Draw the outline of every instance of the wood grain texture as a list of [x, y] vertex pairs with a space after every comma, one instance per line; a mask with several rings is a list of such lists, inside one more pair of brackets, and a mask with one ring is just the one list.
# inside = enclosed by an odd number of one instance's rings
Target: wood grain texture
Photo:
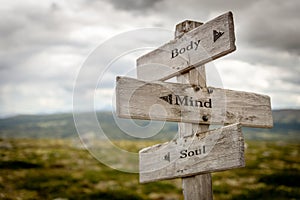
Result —
[[[227, 124], [240, 123], [244, 126], [252, 127], [269, 128], [273, 126], [272, 114], [271, 109], [270, 100], [269, 96], [252, 93], [236, 91], [210, 87], [210, 93], [206, 88], [202, 88], [188, 84], [170, 83], [157, 81], [147, 82], [131, 78], [121, 77], [117, 78], [116, 94], [117, 116], [125, 118], [129, 118], [149, 120], [162, 120], [178, 122], [185, 122], [201, 124]], [[159, 97], [171, 95], [172, 101], [172, 105]], [[180, 102], [176, 95], [183, 99], [187, 95], [187, 104], [182, 100], [182, 105], [176, 105], [176, 101]], [[211, 105], [211, 108], [207, 107], [200, 107], [199, 101], [203, 102], [209, 102], [205, 105]], [[198, 106], [191, 106], [190, 99], [192, 99], [193, 105], [197, 105], [193, 100], [196, 100]], [[203, 118], [205, 115], [207, 119]]]
[[[212, 200], [213, 198], [212, 184], [211, 173], [205, 174], [199, 174], [194, 176], [186, 177], [182, 178], [182, 186], [184, 198], [186, 200]], [[178, 83], [183, 83], [187, 84], [200, 86], [202, 88], [207, 88], [206, 81], [206, 72], [205, 67], [206, 66], [202, 65], [199, 67], [191, 70], [187, 73], [178, 75], [177, 80]], [[209, 130], [209, 125], [203, 125], [195, 123], [194, 124], [190, 123], [178, 123], [178, 137], [181, 138], [194, 135], [194, 133], [201, 132], [205, 132]], [[176, 25], [175, 35], [175, 39], [180, 37], [187, 32], [203, 24], [204, 23], [193, 21], [187, 21], [189, 20], [183, 22]]]
[[[213, 200], [212, 182], [211, 173], [205, 174], [199, 174], [194, 176], [186, 177], [182, 178], [182, 186], [184, 198], [186, 200]], [[197, 68], [191, 70], [187, 73], [177, 76], [177, 83], [183, 83], [193, 85], [197, 85], [203, 88], [207, 88], [206, 81], [206, 71], [204, 65]], [[188, 136], [192, 136], [198, 132], [205, 132], [209, 130], [209, 125], [203, 125], [195, 123], [178, 123], [178, 134], [180, 138]], [[176, 30], [178, 28], [176, 25]]]
[[[236, 50], [233, 19], [232, 13], [228, 12], [186, 33], [153, 51], [137, 59], [137, 78], [144, 80], [166, 80], [184, 72], [225, 55]], [[214, 40], [214, 30], [223, 33], [215, 42]], [[177, 48], [178, 55], [175, 53]], [[199, 42], [199, 46], [195, 43]]]
[[185, 177], [197, 174], [212, 172], [221, 171], [244, 166], [245, 165], [244, 158], [244, 141], [240, 124], [234, 124], [207, 132], [205, 134], [201, 133], [182, 138], [175, 139], [169, 142], [146, 148], [139, 152], [140, 162], [140, 182], [150, 182], [160, 180], [171, 179], [179, 177]]
[[182, 184], [184, 196], [184, 200], [212, 200], [213, 198], [212, 187], [211, 174], [209, 173], [205, 174], [201, 174], [196, 176], [189, 177], [182, 178], [183, 182]]

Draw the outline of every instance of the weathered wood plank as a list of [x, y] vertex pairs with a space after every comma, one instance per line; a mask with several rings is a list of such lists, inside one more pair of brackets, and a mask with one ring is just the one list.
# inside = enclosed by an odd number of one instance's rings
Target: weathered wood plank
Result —
[[179, 177], [185, 177], [197, 174], [220, 171], [241, 167], [245, 166], [244, 155], [244, 141], [240, 124], [234, 124], [210, 131], [209, 131], [204, 134], [196, 134], [193, 136], [175, 139], [167, 143], [155, 145], [144, 149], [139, 152], [140, 168], [140, 182], [150, 182], [160, 180], [171, 179]]
[[196, 67], [234, 51], [236, 49], [235, 44], [234, 26], [232, 13], [228, 12], [186, 33], [180, 37], [175, 39], [153, 51], [137, 59], [137, 75], [139, 79], [146, 80], [165, 80]]
[[149, 120], [162, 120], [178, 122], [184, 122], [206, 124], [231, 124], [239, 122], [244, 126], [253, 127], [269, 128], [273, 126], [272, 113], [271, 114], [270, 98], [266, 95], [215, 88], [210, 87], [209, 90], [186, 84], [159, 82], [161, 81], [148, 82], [142, 81], [136, 79], [123, 77], [117, 77], [116, 96], [117, 113], [119, 117]]

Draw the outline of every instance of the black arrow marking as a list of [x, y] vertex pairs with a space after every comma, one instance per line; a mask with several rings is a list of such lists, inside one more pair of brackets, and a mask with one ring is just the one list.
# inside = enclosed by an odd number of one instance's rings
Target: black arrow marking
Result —
[[170, 152], [169, 152], [162, 158], [165, 160], [169, 161], [170, 163]]
[[159, 98], [169, 103], [170, 104], [172, 104], [172, 94], [168, 94], [170, 95], [159, 97]]
[[225, 32], [214, 30], [213, 31], [213, 39], [215, 43], [224, 33]]

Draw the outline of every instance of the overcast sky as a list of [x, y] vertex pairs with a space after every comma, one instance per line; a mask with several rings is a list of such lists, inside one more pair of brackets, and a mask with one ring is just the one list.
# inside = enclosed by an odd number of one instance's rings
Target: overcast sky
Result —
[[[176, 24], [186, 19], [205, 22], [228, 11], [233, 11], [237, 51], [213, 62], [223, 80], [224, 88], [262, 93], [270, 96], [272, 100], [272, 107], [276, 109], [283, 108], [300, 108], [300, 21], [300, 0], [273, 0], [251, 1], [229, 0], [224, 1], [180, 0], [99, 0], [45, 0], [41, 1], [25, 0], [0, 1], [0, 94], [0, 116], [19, 114], [25, 114], [67, 112], [72, 111], [73, 88], [77, 76], [89, 55], [100, 45], [111, 38], [131, 30], [147, 27], [157, 27], [170, 32], [170, 40]], [[113, 88], [116, 75], [124, 75], [125, 71], [121, 69], [112, 71], [105, 79], [107, 84], [94, 91], [93, 84], [85, 84], [80, 86], [82, 90], [90, 91], [100, 98], [95, 107], [99, 109], [108, 108], [112, 101]], [[120, 60], [118, 65], [135, 67], [135, 53], [126, 59]], [[97, 67], [101, 68], [110, 59], [105, 61], [92, 63]], [[124, 41], [125, 45], [136, 41]], [[147, 35], [147, 37], [155, 37], [155, 35]], [[112, 52], [111, 47], [106, 54]], [[148, 44], [153, 47], [158, 44]], [[104, 51], [104, 58], [111, 58], [106, 56]]]

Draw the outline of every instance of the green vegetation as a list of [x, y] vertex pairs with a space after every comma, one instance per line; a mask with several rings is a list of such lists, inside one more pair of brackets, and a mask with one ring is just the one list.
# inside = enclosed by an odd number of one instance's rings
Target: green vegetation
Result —
[[[162, 198], [166, 196], [173, 196], [178, 199], [181, 194], [179, 180], [162, 182], [144, 185], [140, 185], [138, 181], [138, 175], [120, 172], [105, 166], [92, 157], [86, 150], [76, 148], [71, 140], [54, 140], [18, 139], [0, 140], [1, 155], [0, 166], [0, 199], [53, 199], [57, 198], [70, 199], [137, 199], [153, 199]], [[131, 146], [135, 145], [135, 142], [122, 142], [123, 147], [126, 143]]]
[[[0, 169], [0, 199], [101, 199], [117, 200], [120, 199], [157, 199], [183, 199], [181, 192], [181, 183], [180, 179], [158, 182], [147, 184], [139, 184], [137, 174], [132, 174], [120, 172], [107, 167], [96, 160], [85, 150], [77, 148], [71, 140], [37, 139], [0, 139]], [[213, 175], [213, 181], [214, 199], [288, 199], [300, 199], [300, 144], [295, 142], [278, 142], [246, 141], [246, 167], [238, 169], [215, 173]], [[152, 142], [126, 141], [115, 141], [118, 145], [124, 148], [136, 151], [142, 146], [148, 146]]]
[[[125, 173], [109, 168], [95, 159], [85, 150], [79, 147], [77, 134], [72, 114], [56, 114], [50, 115], [17, 116], [5, 119], [0, 119], [0, 155], [0, 199], [54, 199], [58, 200], [87, 199], [108, 199], [112, 200], [125, 199], [157, 200], [170, 199], [182, 199], [181, 179], [144, 184], [139, 184], [138, 174]], [[281, 199], [300, 199], [300, 110], [280, 110], [273, 111], [274, 129], [258, 129], [242, 128], [246, 139], [246, 167], [213, 174], [213, 183], [214, 199]], [[108, 138], [119, 148], [132, 152], [137, 152], [141, 148], [155, 144], [159, 140], [169, 140], [175, 136], [177, 129], [177, 123], [166, 123], [163, 129], [156, 135], [145, 140], [140, 140], [126, 134], [118, 127], [111, 113], [98, 112], [96, 115], [100, 125]], [[105, 150], [105, 145], [99, 140], [91, 138], [92, 142], [101, 147], [99, 153], [112, 159], [113, 163], [130, 166], [130, 169], [137, 168], [137, 162], [129, 159], [120, 162], [120, 155], [112, 156], [106, 153], [109, 149]], [[81, 123], [86, 125], [88, 137], [90, 132], [97, 133], [98, 127], [93, 122], [88, 113], [81, 113]], [[135, 120], [136, 124], [143, 126], [148, 125], [149, 121]], [[122, 121], [124, 127], [128, 124], [126, 120]], [[147, 136], [147, 132], [141, 132], [142, 136]], [[131, 130], [129, 125], [126, 130]]]
[[246, 167], [241, 169], [231, 170], [220, 173], [215, 173], [213, 177], [214, 195], [219, 197], [217, 199], [276, 199], [300, 199], [300, 187], [297, 181], [300, 177], [300, 143], [274, 142], [253, 141], [251, 142], [246, 142], [247, 146], [246, 153]]

